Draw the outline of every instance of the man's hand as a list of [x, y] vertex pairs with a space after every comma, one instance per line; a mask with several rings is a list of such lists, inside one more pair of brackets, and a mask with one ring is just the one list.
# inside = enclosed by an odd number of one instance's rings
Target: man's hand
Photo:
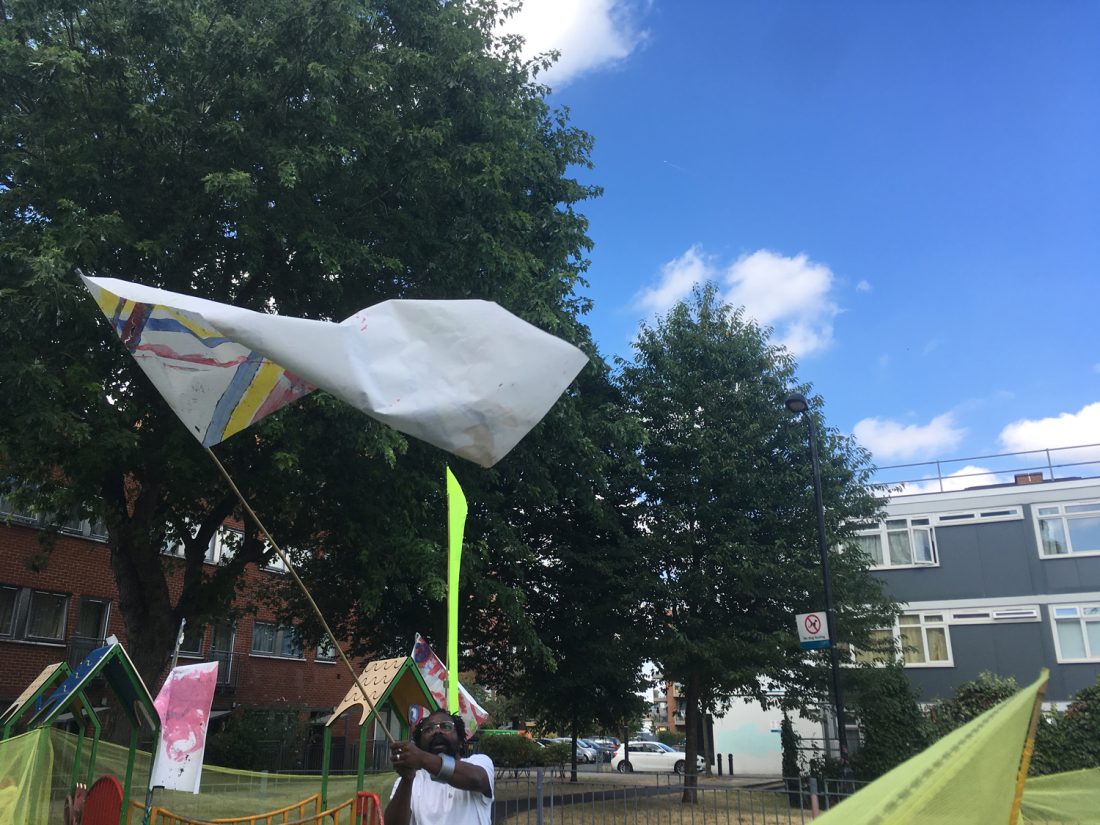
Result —
[[402, 779], [411, 779], [419, 769], [423, 768], [431, 772], [438, 772], [441, 762], [440, 757], [426, 752], [417, 747], [412, 741], [402, 741], [391, 744], [391, 761], [395, 770]]

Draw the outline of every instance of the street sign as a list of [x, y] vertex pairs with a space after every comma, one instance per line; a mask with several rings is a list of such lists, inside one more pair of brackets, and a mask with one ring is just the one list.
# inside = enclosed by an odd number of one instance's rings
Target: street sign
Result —
[[801, 649], [821, 649], [829, 647], [829, 635], [827, 617], [825, 612], [813, 612], [795, 616]]

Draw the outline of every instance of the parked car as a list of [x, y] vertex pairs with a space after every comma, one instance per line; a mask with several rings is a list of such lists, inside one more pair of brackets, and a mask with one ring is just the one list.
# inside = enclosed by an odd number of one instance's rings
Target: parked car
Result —
[[610, 762], [618, 746], [618, 741], [605, 738], [595, 738], [589, 737], [584, 740], [590, 747], [594, 748], [597, 752], [598, 761], [606, 762]]
[[[598, 760], [598, 755], [596, 750], [584, 743], [584, 740], [578, 738], [576, 749], [576, 761], [579, 763], [594, 763]], [[561, 737], [550, 740], [555, 742], [570, 745], [572, 742], [571, 738], [564, 737]]]
[[[611, 761], [612, 769], [625, 773], [634, 771], [657, 772], [671, 771], [683, 775], [686, 765], [687, 754], [657, 741], [631, 741], [629, 745], [629, 759], [627, 759], [624, 746], [620, 745]], [[697, 766], [699, 773], [705, 769], [705, 762], [702, 756], [697, 756]]]

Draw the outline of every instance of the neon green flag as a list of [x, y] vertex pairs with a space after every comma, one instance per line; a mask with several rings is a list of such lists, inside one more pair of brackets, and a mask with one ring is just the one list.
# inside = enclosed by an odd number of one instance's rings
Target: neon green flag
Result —
[[1045, 669], [1036, 682], [940, 740], [844, 801], [815, 821], [815, 825], [907, 825], [914, 823], [927, 823], [1008, 825], [1014, 800], [1018, 771], [1034, 708], [1041, 699], [1047, 676]]
[[458, 598], [461, 555], [464, 527], [468, 509], [464, 493], [449, 467], [446, 468], [446, 476], [448, 507], [448, 536], [449, 552], [448, 575], [448, 631], [447, 654], [448, 682], [448, 710], [453, 714], [459, 711], [458, 672]]

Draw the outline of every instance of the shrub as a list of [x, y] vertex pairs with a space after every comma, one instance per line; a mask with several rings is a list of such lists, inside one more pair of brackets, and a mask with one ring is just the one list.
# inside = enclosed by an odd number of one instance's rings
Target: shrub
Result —
[[899, 664], [881, 667], [852, 670], [846, 674], [853, 699], [853, 709], [859, 721], [862, 742], [855, 752], [850, 762], [853, 773], [860, 779], [869, 780], [877, 778], [921, 751], [930, 741], [928, 726], [918, 704], [918, 695]]
[[518, 735], [501, 735], [483, 736], [480, 743], [480, 752], [490, 757], [497, 768], [520, 768], [527, 767], [537, 764], [541, 748], [529, 738]]
[[1100, 678], [1096, 683], [1078, 692], [1073, 702], [1064, 713], [1055, 712], [1041, 720], [1036, 733], [1035, 749], [1030, 766], [1030, 773], [1036, 775], [1100, 767]]
[[930, 712], [931, 722], [936, 738], [940, 737], [970, 721], [1018, 692], [1019, 685], [1013, 677], [1001, 677], [988, 672], [982, 672], [977, 679], [960, 684], [950, 698], [942, 700], [934, 704]]

